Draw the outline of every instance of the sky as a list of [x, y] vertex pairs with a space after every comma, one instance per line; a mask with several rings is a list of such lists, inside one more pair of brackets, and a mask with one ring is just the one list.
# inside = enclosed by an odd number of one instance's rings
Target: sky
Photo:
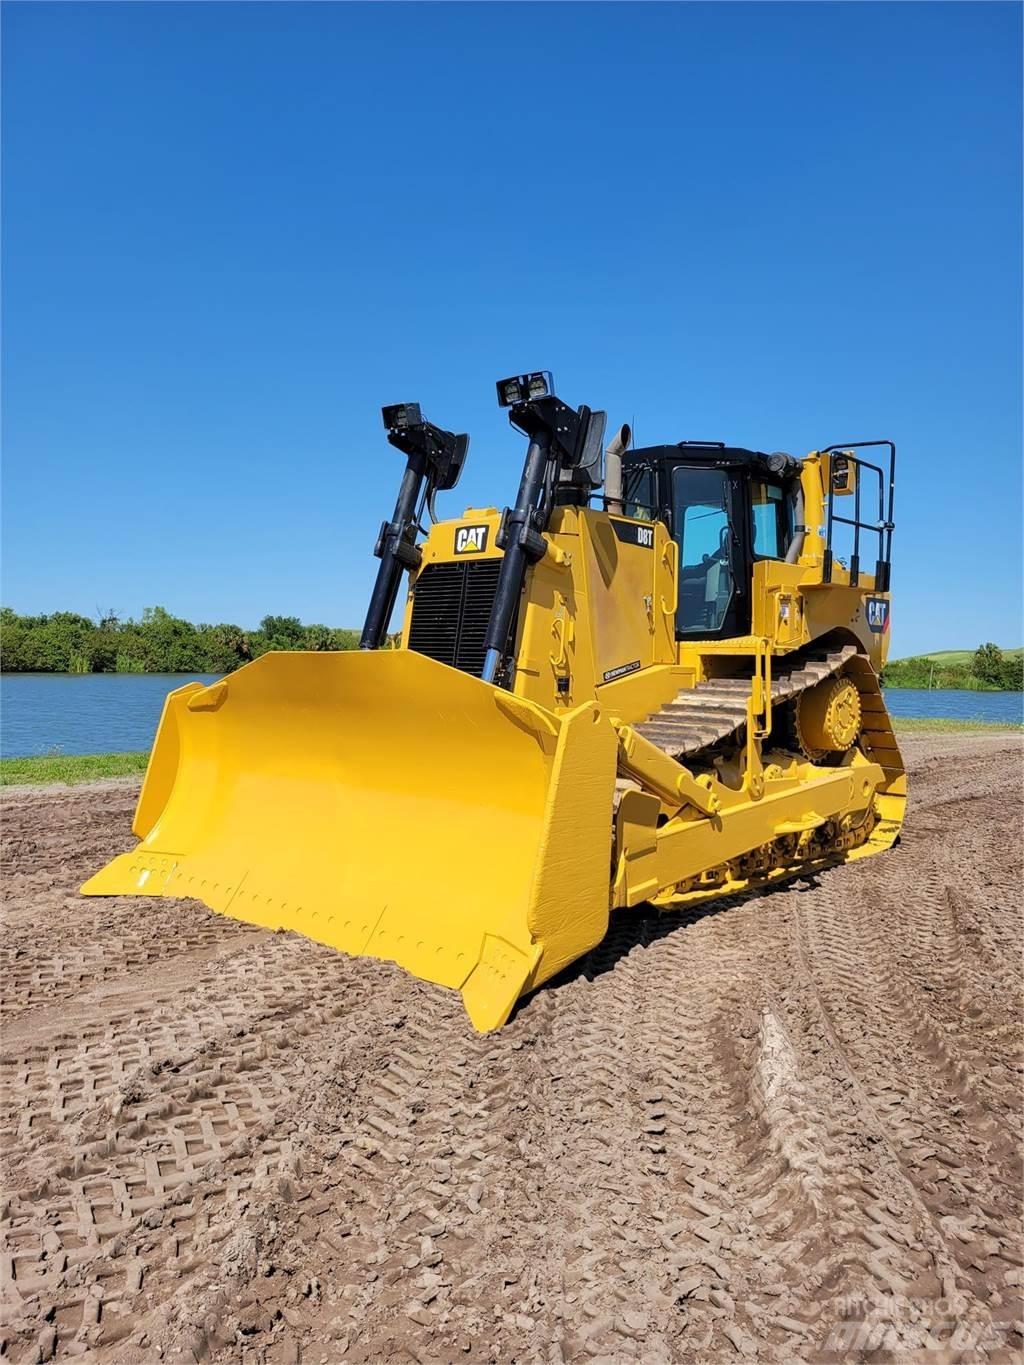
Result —
[[371, 546], [393, 506], [403, 459], [385, 443], [380, 405], [417, 400], [430, 420], [473, 438], [460, 487], [438, 499], [442, 515], [514, 501], [524, 446], [494, 402], [494, 381], [522, 370], [552, 369], [564, 400], [607, 409], [610, 425], [632, 422], [639, 445], [700, 438], [798, 454], [836, 442], [889, 436], [898, 444], [892, 652], [1021, 644], [1021, 7], [1010, 3], [820, 4], [54, 4], [3, 4], [3, 602], [21, 612], [138, 613], [156, 603], [188, 619], [254, 626], [266, 613], [359, 627], [376, 567]]

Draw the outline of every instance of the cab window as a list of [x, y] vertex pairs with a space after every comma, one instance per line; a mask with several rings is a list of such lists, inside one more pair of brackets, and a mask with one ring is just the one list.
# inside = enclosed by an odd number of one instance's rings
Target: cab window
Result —
[[751, 493], [753, 524], [753, 549], [755, 558], [784, 559], [790, 536], [788, 502], [781, 487], [765, 480], [753, 479], [751, 483]]
[[650, 468], [643, 467], [624, 471], [624, 515], [634, 519], [650, 522], [656, 520], [656, 497], [654, 471]]
[[679, 593], [676, 626], [680, 632], [717, 631], [722, 627], [733, 595], [733, 582], [730, 559], [730, 532], [727, 476], [724, 470], [677, 466], [672, 473], [673, 532], [679, 546]]

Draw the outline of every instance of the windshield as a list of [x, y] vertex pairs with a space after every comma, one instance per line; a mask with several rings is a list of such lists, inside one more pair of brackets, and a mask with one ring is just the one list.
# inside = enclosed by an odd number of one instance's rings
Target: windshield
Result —
[[681, 632], [716, 631], [722, 626], [732, 598], [733, 584], [729, 555], [728, 491], [725, 471], [677, 465], [672, 476], [673, 528], [679, 547], [679, 594], [676, 625]]

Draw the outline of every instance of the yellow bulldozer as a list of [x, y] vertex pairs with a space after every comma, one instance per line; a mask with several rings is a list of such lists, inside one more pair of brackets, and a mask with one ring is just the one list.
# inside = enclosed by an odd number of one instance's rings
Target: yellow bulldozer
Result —
[[[903, 820], [907, 778], [877, 681], [889, 640], [895, 446], [886, 440], [831, 445], [802, 459], [694, 440], [635, 449], [625, 426], [605, 445], [605, 413], [560, 401], [547, 371], [499, 381], [497, 398], [528, 445], [515, 505], [436, 520], [435, 497], [457, 484], [469, 438], [432, 425], [411, 402], [382, 410], [388, 441], [407, 457], [397, 503], [375, 546], [380, 564], [358, 652], [270, 652], [209, 686], [191, 682], [168, 695], [132, 826], [139, 843], [88, 880], [83, 892], [196, 898], [215, 911], [264, 927], [292, 929], [344, 952], [395, 961], [418, 977], [460, 991], [472, 1024], [482, 1032], [502, 1026], [519, 1000], [603, 940], [610, 918], [644, 902], [668, 909], [748, 890], [890, 848]], [[400, 642], [387, 635], [404, 574], [409, 581]], [[864, 537], [876, 552], [868, 573], [860, 565]]]

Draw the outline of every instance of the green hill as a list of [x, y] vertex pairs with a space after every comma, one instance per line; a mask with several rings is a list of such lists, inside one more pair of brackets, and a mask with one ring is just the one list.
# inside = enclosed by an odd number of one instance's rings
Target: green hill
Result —
[[1024, 650], [1017, 648], [1002, 650], [989, 642], [974, 650], [946, 650], [889, 661], [883, 671], [883, 683], [889, 687], [1024, 691]]

